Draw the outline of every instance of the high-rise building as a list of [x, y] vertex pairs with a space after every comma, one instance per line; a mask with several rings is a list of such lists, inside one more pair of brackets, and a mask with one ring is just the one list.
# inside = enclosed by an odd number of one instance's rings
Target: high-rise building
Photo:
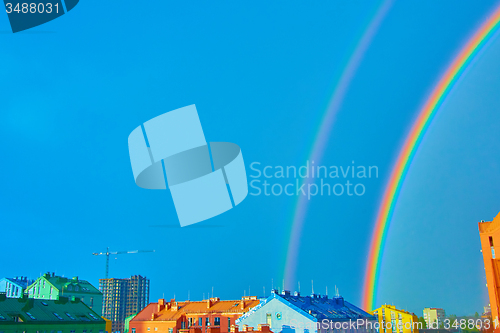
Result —
[[440, 328], [444, 325], [445, 315], [445, 310], [444, 310], [440, 308], [425, 308], [423, 311], [423, 317], [426, 323], [427, 327], [427, 329], [436, 329]]
[[422, 325], [418, 323], [418, 318], [415, 314], [402, 310], [396, 309], [396, 307], [391, 305], [382, 305], [381, 307], [371, 312], [376, 315], [378, 319], [380, 327], [379, 332], [384, 333], [418, 333]]
[[68, 297], [77, 297], [94, 311], [100, 315], [102, 315], [102, 295], [100, 291], [87, 281], [79, 279], [78, 277], [69, 278], [57, 276], [53, 273], [46, 273], [29, 285], [25, 291], [29, 298], [48, 300], [58, 300], [61, 296]]
[[[496, 245], [500, 245], [500, 213], [490, 222], [481, 221], [479, 224], [479, 231], [484, 264], [491, 311], [491, 317], [494, 323], [498, 325], [499, 321], [500, 311], [499, 307], [500, 305], [500, 260], [496, 256], [495, 249]], [[500, 328], [496, 328], [494, 332], [500, 332]]]
[[124, 279], [111, 278], [105, 279], [100, 279], [100, 290], [103, 294], [103, 316], [112, 321], [112, 332], [124, 331], [125, 318], [138, 313], [147, 306], [149, 302], [150, 282], [147, 278], [139, 275], [135, 275], [130, 278]]

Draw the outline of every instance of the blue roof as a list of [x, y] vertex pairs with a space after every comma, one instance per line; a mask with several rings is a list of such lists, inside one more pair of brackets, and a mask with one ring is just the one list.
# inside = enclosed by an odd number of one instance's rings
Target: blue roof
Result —
[[280, 294], [273, 292], [267, 302], [272, 298], [278, 299], [287, 304], [300, 310], [310, 317], [314, 317], [317, 321], [321, 321], [325, 319], [332, 321], [338, 321], [362, 319], [375, 320], [377, 319], [372, 315], [346, 301], [340, 296], [336, 296], [332, 298], [328, 298], [328, 296], [315, 295], [301, 296], [296, 292], [293, 296], [289, 291], [284, 291]]

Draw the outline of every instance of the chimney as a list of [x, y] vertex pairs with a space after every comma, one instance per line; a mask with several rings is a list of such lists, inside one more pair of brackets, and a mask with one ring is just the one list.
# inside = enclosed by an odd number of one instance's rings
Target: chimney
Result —
[[294, 296], [299, 297], [300, 297], [300, 292], [296, 291], [294, 292]]
[[242, 298], [242, 300], [240, 300], [240, 310], [244, 310], [245, 308], [245, 302]]
[[231, 325], [230, 332], [233, 333], [239, 333], [239, 329], [237, 325]]
[[247, 332], [248, 326], [249, 325], [244, 324], [242, 327], [242, 332]]
[[211, 307], [212, 305], [212, 299], [208, 298], [210, 299], [207, 299], [206, 303], [207, 305], [207, 309]]
[[157, 312], [161, 312], [164, 308], [165, 310], [165, 299], [159, 299], [158, 302]]
[[265, 324], [258, 324], [258, 331], [263, 332], [261, 333], [266, 333], [271, 332], [270, 329], [269, 325]]
[[173, 304], [172, 302], [172, 307], [171, 307], [173, 311], [178, 311], [179, 309], [178, 302], [174, 302]]
[[286, 290], [283, 290], [282, 293], [282, 295], [286, 296], [290, 296], [290, 291]]
[[335, 300], [335, 304], [342, 306], [344, 306], [344, 300], [342, 296], [335, 296], [334, 299]]

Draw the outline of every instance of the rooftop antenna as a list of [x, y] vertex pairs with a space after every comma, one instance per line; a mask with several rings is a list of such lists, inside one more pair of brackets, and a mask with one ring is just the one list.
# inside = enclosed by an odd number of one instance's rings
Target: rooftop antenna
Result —
[[272, 286], [271, 290], [275, 289], [274, 288], [274, 285], [273, 278], [272, 279]]
[[313, 280], [311, 280], [312, 286], [312, 294], [314, 294], [314, 289]]
[[326, 286], [326, 296], [328, 296], [328, 286]]
[[251, 288], [249, 284], [249, 297], [251, 294]]
[[124, 251], [110, 252], [108, 246], [106, 252], [95, 253], [91, 253], [96, 256], [103, 255], [107, 256], [106, 257], [106, 264], [105, 279], [108, 279], [109, 273], [109, 257], [110, 255], [127, 254], [144, 253], [151, 252], [155, 252], [155, 250], [142, 250]]
[[246, 296], [246, 290], [244, 290], [244, 296]]
[[214, 288], [212, 285], [212, 299], [214, 296]]
[[190, 299], [190, 290], [188, 290], [188, 302]]
[[266, 294], [265, 291], [265, 286], [263, 286], [263, 294], [264, 298]]
[[300, 294], [300, 281], [298, 281], [298, 291]]
[[205, 294], [203, 292], [203, 299], [205, 299]]
[[282, 290], [285, 290], [285, 279], [283, 279], [283, 283]]

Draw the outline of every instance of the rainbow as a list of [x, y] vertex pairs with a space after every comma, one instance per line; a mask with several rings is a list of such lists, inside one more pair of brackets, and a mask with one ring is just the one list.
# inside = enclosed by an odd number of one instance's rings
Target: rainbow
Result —
[[492, 38], [500, 26], [500, 4], [485, 22], [480, 27], [455, 58], [442, 77], [423, 106], [401, 150], [390, 177], [379, 210], [369, 250], [369, 254], [365, 273], [362, 306], [364, 310], [373, 310], [376, 297], [376, 291], [380, 270], [382, 255], [390, 223], [398, 196], [412, 160], [431, 121], [455, 84], [477, 55]]
[[[333, 124], [349, 86], [371, 42], [384, 18], [395, 0], [384, 0], [378, 8], [352, 53], [340, 77], [321, 122], [321, 124], [313, 143], [311, 152], [308, 161], [314, 161], [318, 165], [324, 153]], [[286, 257], [284, 273], [284, 287], [288, 289], [292, 289], [295, 282], [295, 277], [300, 238], [308, 206], [308, 200], [306, 196], [298, 196], [294, 212], [292, 225], [286, 253]], [[310, 182], [315, 181], [308, 178], [304, 180], [306, 188]]]

